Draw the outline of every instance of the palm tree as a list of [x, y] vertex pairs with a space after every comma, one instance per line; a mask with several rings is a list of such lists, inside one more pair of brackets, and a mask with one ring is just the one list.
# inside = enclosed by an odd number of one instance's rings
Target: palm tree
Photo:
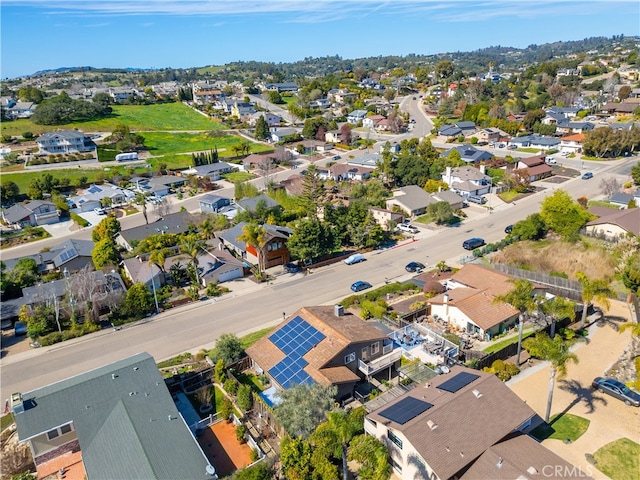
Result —
[[198, 262], [198, 255], [200, 251], [201, 247], [199, 242], [197, 238], [193, 235], [189, 235], [181, 246], [180, 251], [185, 254], [189, 257], [189, 262], [193, 269], [195, 278], [195, 284], [199, 287]]
[[215, 223], [211, 217], [207, 217], [202, 222], [199, 227], [199, 231], [203, 239], [207, 240], [215, 237]]
[[525, 340], [526, 347], [530, 354], [537, 358], [551, 362], [549, 390], [545, 418], [545, 422], [549, 422], [551, 408], [556, 375], [559, 378], [563, 378], [567, 372], [567, 363], [571, 361], [577, 364], [579, 360], [577, 356], [570, 351], [568, 343], [564, 342], [560, 335], [553, 340], [543, 333], [538, 333], [533, 337]]
[[516, 360], [516, 365], [520, 366], [520, 358], [522, 342], [523, 329], [523, 325], [526, 318], [532, 312], [536, 309], [536, 303], [533, 297], [533, 286], [531, 282], [527, 280], [517, 279], [511, 279], [510, 282], [514, 284], [514, 288], [510, 291], [503, 295], [496, 296], [493, 301], [495, 303], [505, 303], [510, 305], [515, 309], [519, 311], [518, 322], [519, 320], [519, 326], [518, 342]]
[[551, 317], [551, 321], [552, 321], [549, 335], [552, 340], [555, 336], [555, 328], [557, 320], [567, 318], [571, 318], [575, 313], [573, 303], [561, 297], [556, 296], [541, 303], [541, 309], [544, 314]]
[[610, 307], [609, 297], [615, 296], [615, 292], [609, 287], [609, 282], [603, 279], [590, 279], [582, 272], [577, 272], [576, 276], [582, 287], [581, 296], [582, 296], [583, 308], [580, 326], [580, 329], [583, 329], [586, 321], [588, 306], [595, 300], [604, 306], [607, 311]]
[[619, 327], [619, 332], [623, 332], [627, 330], [630, 330], [633, 337], [640, 337], [640, 323], [625, 323]]
[[149, 256], [149, 262], [156, 264], [163, 273], [165, 273], [165, 269], [164, 266], [166, 259], [169, 255], [169, 249], [165, 248], [163, 248], [152, 251]]
[[267, 242], [267, 229], [262, 225], [252, 224], [248, 224], [243, 227], [242, 233], [238, 238], [238, 240], [243, 241], [249, 246], [255, 247], [257, 249], [258, 257], [258, 270], [259, 274], [263, 270], [264, 264], [264, 248]]
[[362, 432], [364, 415], [366, 414], [365, 408], [360, 407], [347, 412], [343, 410], [335, 410], [327, 413], [327, 421], [319, 425], [309, 438], [316, 448], [323, 448], [325, 451], [323, 457], [331, 456], [335, 458], [342, 458], [343, 479], [346, 480], [348, 475], [347, 460], [347, 451], [349, 443], [358, 433]]
[[139, 192], [137, 192], [135, 197], [134, 202], [142, 207], [142, 212], [145, 219], [146, 224], [148, 225], [148, 219], [146, 201], [146, 197], [143, 193]]

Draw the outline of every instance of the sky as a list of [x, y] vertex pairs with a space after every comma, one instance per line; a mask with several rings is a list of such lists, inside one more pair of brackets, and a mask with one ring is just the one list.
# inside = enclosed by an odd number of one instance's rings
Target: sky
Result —
[[640, 35], [640, 2], [636, 0], [567, 0], [563, 1], [531, 0], [386, 0], [4, 0], [0, 0], [0, 79], [15, 78], [43, 70], [64, 67], [87, 66], [107, 68], [142, 68], [147, 69], [199, 67], [251, 60], [284, 63], [306, 58], [338, 55], [345, 59], [387, 55], [430, 54], [472, 50], [497, 45], [520, 48], [548, 42], [578, 40], [591, 36]]

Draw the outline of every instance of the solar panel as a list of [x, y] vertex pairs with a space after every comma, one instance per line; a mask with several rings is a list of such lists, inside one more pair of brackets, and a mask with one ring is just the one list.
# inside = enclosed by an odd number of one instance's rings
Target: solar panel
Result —
[[381, 412], [380, 415], [396, 423], [403, 425], [414, 418], [431, 408], [433, 405], [413, 397], [405, 397], [397, 403], [386, 409]]
[[94, 193], [98, 193], [102, 191], [102, 189], [96, 186], [91, 186], [88, 190], [88, 192], [94, 194]]
[[461, 372], [456, 375], [443, 383], [437, 386], [438, 389], [453, 393], [457, 392], [457, 391], [476, 380], [480, 375], [473, 374], [466, 372]]

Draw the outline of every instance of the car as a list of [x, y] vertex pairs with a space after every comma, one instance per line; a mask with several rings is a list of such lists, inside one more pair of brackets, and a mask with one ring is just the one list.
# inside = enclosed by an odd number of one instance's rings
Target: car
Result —
[[404, 233], [417, 234], [419, 233], [419, 229], [416, 227], [410, 224], [399, 224], [397, 228]]
[[627, 405], [638, 407], [640, 407], [640, 393], [628, 387], [623, 383], [613, 378], [601, 377], [596, 377], [592, 383], [592, 387], [602, 393], [608, 394], [623, 401]]
[[296, 273], [300, 271], [300, 267], [294, 263], [292, 262], [288, 262], [283, 265], [283, 267], [285, 272], [288, 273]]
[[340, 160], [341, 158], [341, 156], [340, 155], [336, 155], [331, 158], [334, 160]]
[[358, 292], [372, 287], [373, 286], [369, 283], [364, 281], [356, 281], [351, 285], [350, 289], [354, 292]]
[[345, 264], [350, 265], [365, 261], [365, 259], [364, 255], [360, 254], [353, 254], [345, 259], [344, 262]]
[[27, 333], [27, 326], [25, 322], [19, 321], [15, 323], [14, 328], [14, 335], [17, 336], [26, 335]]
[[503, 148], [507, 145], [504, 143], [499, 143], [498, 146], [498, 148]]
[[513, 144], [509, 144], [507, 148], [510, 150], [517, 150], [517, 145]]
[[485, 146], [489, 145], [489, 142], [487, 141], [481, 141], [476, 144], [479, 146]]
[[583, 174], [582, 177], [583, 180], [587, 180], [593, 178], [593, 173], [591, 172], [587, 172]]
[[405, 270], [408, 272], [419, 272], [425, 269], [425, 265], [419, 262], [411, 261], [413, 262], [411, 262], [405, 266]]
[[547, 156], [546, 158], [545, 156], [545, 163], [550, 164], [555, 164], [557, 163], [555, 158], [551, 156]]
[[504, 231], [505, 231], [506, 234], [511, 234], [513, 229], [513, 225], [511, 225], [513, 224], [506, 226]]
[[568, 157], [569, 153], [570, 152], [565, 152], [567, 151], [561, 153], [562, 158], [563, 157]]
[[471, 195], [467, 197], [467, 200], [470, 202], [482, 205], [486, 203], [487, 201], [487, 199], [481, 196], [477, 195]]
[[96, 213], [98, 215], [105, 215], [106, 213], [104, 209], [102, 208], [94, 208], [94, 213]]
[[484, 239], [475, 237], [465, 240], [462, 245], [464, 249], [469, 250], [474, 250], [474, 249], [482, 246], [486, 244], [485, 243]]

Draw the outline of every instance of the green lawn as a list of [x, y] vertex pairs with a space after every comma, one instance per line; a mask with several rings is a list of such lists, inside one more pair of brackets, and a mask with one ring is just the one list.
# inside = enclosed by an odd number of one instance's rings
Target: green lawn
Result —
[[243, 349], [246, 349], [253, 344], [273, 330], [273, 327], [269, 327], [247, 335], [240, 338], [241, 343]]
[[233, 172], [228, 174], [223, 175], [223, 178], [228, 181], [233, 183], [238, 182], [243, 182], [255, 178], [255, 175], [242, 171], [237, 172]]
[[2, 431], [14, 422], [13, 417], [13, 416], [11, 413], [4, 415], [0, 418], [0, 431]]
[[510, 191], [503, 192], [499, 194], [499, 196], [503, 201], [508, 203], [512, 201], [518, 196], [520, 195], [519, 193], [514, 190], [508, 190]]
[[[516, 335], [495, 343], [489, 346], [482, 351], [486, 353], [490, 354], [500, 350], [513, 343], [517, 343], [518, 339], [518, 335]], [[535, 333], [531, 327], [524, 328], [523, 336], [523, 340]]]
[[560, 416], [556, 415], [552, 416], [549, 424], [542, 424], [534, 429], [531, 433], [534, 437], [542, 441], [548, 438], [557, 439], [563, 441], [568, 438], [573, 442], [582, 436], [589, 427], [590, 421], [582, 417], [570, 414], [565, 414]]
[[595, 467], [613, 480], [640, 480], [640, 444], [632, 441], [626, 438], [622, 438], [605, 445], [596, 451], [593, 455], [597, 463]]
[[50, 131], [61, 129], [72, 129], [76, 128], [85, 132], [111, 132], [118, 124], [124, 124], [134, 131], [161, 131], [220, 130], [226, 127], [219, 122], [209, 119], [181, 103], [176, 103], [145, 105], [114, 105], [112, 114], [107, 118], [84, 122], [80, 122], [63, 125], [37, 125], [27, 119], [21, 119], [9, 122], [2, 122], [0, 127], [2, 135], [20, 136], [24, 131], [29, 131], [37, 135]]
[[[237, 155], [231, 148], [245, 140], [241, 137], [232, 135], [211, 135], [207, 132], [197, 133], [178, 133], [156, 132], [145, 132], [143, 135], [145, 139], [145, 145], [150, 154], [154, 156], [158, 156], [215, 150], [217, 148], [220, 157], [229, 157]], [[268, 146], [251, 143], [251, 153], [271, 150]]]

